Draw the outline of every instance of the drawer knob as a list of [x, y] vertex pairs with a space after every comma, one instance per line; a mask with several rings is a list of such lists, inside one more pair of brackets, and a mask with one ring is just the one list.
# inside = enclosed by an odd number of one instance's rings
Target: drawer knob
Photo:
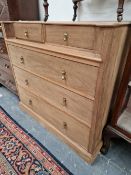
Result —
[[5, 68], [8, 69], [9, 67], [9, 65], [5, 64]]
[[7, 81], [11, 84], [13, 84], [13, 81], [11, 80]]
[[23, 64], [24, 64], [24, 59], [21, 55], [20, 59], [20, 63]]
[[32, 105], [32, 100], [30, 98], [29, 103], [29, 105]]
[[1, 47], [0, 52], [0, 53], [4, 53], [4, 51]]
[[28, 31], [25, 31], [24, 35], [26, 35], [24, 36], [28, 38]]
[[65, 98], [63, 98], [63, 106], [67, 106], [67, 99]]
[[29, 83], [29, 82], [26, 78], [25, 82], [25, 86], [26, 84], [28, 87]]
[[64, 69], [62, 72], [62, 78], [61, 76], [62, 80], [66, 80], [66, 73]]
[[67, 41], [68, 39], [68, 33], [66, 31], [64, 34], [64, 41]]
[[66, 122], [63, 122], [63, 128], [66, 129], [68, 128], [66, 127], [68, 127]]

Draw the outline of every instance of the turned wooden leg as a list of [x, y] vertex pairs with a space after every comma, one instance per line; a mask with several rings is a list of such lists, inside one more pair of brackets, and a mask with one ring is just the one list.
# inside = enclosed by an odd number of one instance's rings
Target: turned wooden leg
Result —
[[120, 22], [123, 20], [123, 13], [124, 9], [123, 11], [124, 1], [126, 0], [119, 0], [117, 12], [117, 21]]
[[111, 138], [118, 137], [119, 137], [116, 133], [114, 128], [110, 126], [107, 126], [103, 131], [103, 145], [100, 151], [101, 151], [101, 153], [105, 155], [106, 154], [107, 154], [110, 147], [111, 139]]
[[100, 151], [101, 151], [101, 153], [105, 155], [105, 153], [106, 155], [110, 147], [110, 143], [111, 137], [110, 132], [106, 127], [103, 132], [103, 145]]
[[78, 4], [77, 6], [78, 2], [77, 0], [73, 0], [74, 6], [73, 4], [74, 13], [72, 21], [75, 21], [77, 16], [77, 12]]
[[124, 112], [124, 111], [127, 107], [131, 94], [131, 80], [130, 83], [128, 85], [127, 93], [126, 94], [124, 104], [122, 108], [122, 112]]
[[74, 3], [73, 7], [74, 11], [74, 13], [72, 21], [75, 21], [77, 16], [78, 3], [79, 2], [83, 0], [72, 0], [73, 4]]
[[44, 21], [46, 22], [47, 21], [49, 16], [48, 11], [48, 7], [49, 5], [48, 0], [44, 0], [44, 1], [43, 5], [45, 10], [45, 14]]

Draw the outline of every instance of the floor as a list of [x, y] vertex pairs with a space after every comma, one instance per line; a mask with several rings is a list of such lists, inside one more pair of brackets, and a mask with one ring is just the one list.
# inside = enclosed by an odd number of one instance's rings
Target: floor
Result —
[[126, 142], [122, 140], [116, 140], [116, 141], [112, 143], [111, 147], [107, 155], [105, 156], [99, 154], [96, 160], [92, 166], [88, 164], [83, 160], [71, 149], [61, 141], [54, 135], [49, 132], [45, 129], [35, 120], [30, 116], [20, 110], [18, 103], [19, 101], [17, 97], [10, 92], [5, 88], [4, 87], [0, 87], [0, 104], [17, 122], [36, 138], [45, 146], [49, 149], [48, 150], [55, 155], [57, 159], [58, 159], [75, 175], [131, 175], [131, 145]]

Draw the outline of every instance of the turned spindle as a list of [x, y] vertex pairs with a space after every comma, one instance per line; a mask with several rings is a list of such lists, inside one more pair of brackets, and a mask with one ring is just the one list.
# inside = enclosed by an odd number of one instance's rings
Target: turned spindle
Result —
[[47, 21], [49, 16], [48, 11], [48, 7], [49, 5], [48, 0], [44, 0], [44, 1], [43, 5], [45, 10], [45, 14], [44, 21], [46, 22]]
[[120, 22], [123, 20], [123, 13], [124, 9], [123, 11], [124, 1], [126, 0], [119, 0], [118, 4], [117, 13], [117, 21]]
[[74, 3], [73, 7], [74, 11], [74, 13], [72, 21], [75, 21], [77, 16], [78, 3], [79, 2], [83, 0], [72, 0], [73, 4]]

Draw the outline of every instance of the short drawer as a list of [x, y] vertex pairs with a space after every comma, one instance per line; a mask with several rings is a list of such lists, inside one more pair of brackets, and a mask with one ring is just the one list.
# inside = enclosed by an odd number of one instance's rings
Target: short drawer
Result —
[[14, 89], [15, 85], [15, 82], [13, 76], [0, 69], [0, 83], [1, 83], [7, 87], [11, 89]]
[[2, 38], [0, 38], [0, 54], [7, 54], [7, 51], [4, 39]]
[[90, 49], [93, 49], [94, 44], [95, 30], [93, 27], [85, 26], [76, 26], [68, 25], [70, 26], [64, 25], [46, 25], [46, 42], [49, 43], [64, 45], [74, 47]]
[[0, 69], [1, 69], [8, 73], [11, 73], [11, 66], [9, 61], [5, 59], [1, 58], [0, 59]]
[[29, 24], [23, 23], [14, 23], [14, 25], [15, 37], [19, 39], [22, 39], [31, 41], [42, 42], [43, 38], [42, 40], [42, 25], [40, 24], [35, 24], [29, 23], [31, 24], [27, 23]]
[[44, 98], [45, 99], [51, 104], [64, 111], [69, 114], [78, 118], [82, 120], [86, 123], [87, 123], [90, 128], [91, 126], [92, 117], [93, 107], [93, 101], [81, 96], [66, 89], [56, 85], [52, 83], [34, 75], [21, 69], [14, 66], [14, 69], [17, 82], [19, 85], [25, 88], [27, 88], [31, 91], [39, 96]]
[[58, 130], [74, 141], [78, 144], [82, 146], [87, 149], [88, 142], [89, 138], [89, 128], [86, 126], [78, 122], [74, 119], [67, 115], [66, 113], [62, 112], [56, 108], [46, 102], [39, 97], [39, 98], [35, 95], [31, 93], [27, 90], [25, 90], [19, 86], [18, 88], [19, 90], [20, 98], [23, 104], [30, 108], [32, 110], [41, 117], [41, 119], [43, 118], [49, 122], [51, 124]]
[[93, 66], [80, 63], [67, 60], [49, 55], [44, 54], [33, 51], [32, 51], [18, 47], [16, 47], [9, 45], [9, 50], [13, 64], [20, 67], [25, 69], [35, 74], [39, 75], [57, 83], [71, 89], [81, 93], [85, 95], [89, 95], [94, 98], [97, 78], [99, 68]]
[[5, 43], [4, 38], [0, 38], [0, 58], [4, 58], [8, 60], [9, 60], [7, 52], [7, 49]]

